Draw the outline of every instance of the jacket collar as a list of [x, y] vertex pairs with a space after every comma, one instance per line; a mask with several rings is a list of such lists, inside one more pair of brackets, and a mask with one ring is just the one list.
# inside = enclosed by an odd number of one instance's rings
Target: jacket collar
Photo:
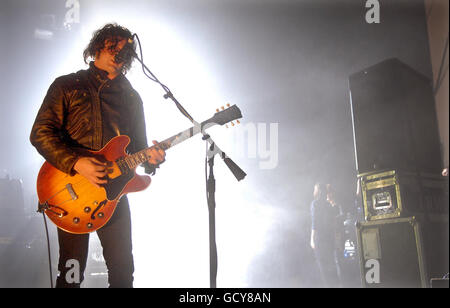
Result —
[[112, 80], [111, 81], [108, 77], [108, 73], [104, 70], [100, 69], [94, 65], [94, 61], [89, 62], [89, 69], [87, 70], [89, 74], [90, 75], [98, 82], [97, 86], [98, 86], [104, 83], [108, 82], [115, 85], [120, 87], [125, 90], [132, 90], [132, 86], [128, 80], [123, 74], [119, 74], [117, 77]]
[[108, 82], [111, 83], [116, 84], [121, 87], [126, 88], [132, 87], [127, 79], [123, 74], [119, 74], [116, 78], [112, 79], [112, 80], [108, 78], [108, 72], [99, 68], [95, 66], [94, 61], [89, 62], [89, 68], [88, 70], [89, 74], [95, 78], [100, 84]]
[[89, 64], [89, 71], [98, 81], [103, 82], [108, 81], [108, 73], [104, 70], [100, 69], [94, 65], [94, 61], [91, 61]]

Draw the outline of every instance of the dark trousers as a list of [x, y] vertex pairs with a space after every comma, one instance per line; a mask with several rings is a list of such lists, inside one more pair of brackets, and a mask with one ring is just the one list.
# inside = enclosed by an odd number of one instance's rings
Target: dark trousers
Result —
[[[103, 249], [103, 254], [108, 271], [108, 280], [110, 288], [129, 288], [133, 287], [133, 277], [134, 267], [132, 251], [131, 228], [131, 223], [129, 205], [126, 196], [123, 196], [116, 208], [115, 212], [108, 223], [97, 231], [98, 236]], [[88, 254], [89, 240], [89, 234], [72, 234], [64, 231], [58, 228], [59, 254], [59, 263], [58, 265], [59, 275], [56, 282], [56, 288], [79, 288], [84, 278], [84, 273], [86, 266]], [[78, 262], [80, 271], [79, 276], [79, 283], [73, 282], [77, 280], [73, 272], [73, 259]]]
[[316, 248], [314, 251], [321, 278], [322, 284], [323, 287], [332, 288], [340, 287], [340, 281], [338, 273], [338, 268], [336, 260], [335, 250], [333, 249], [333, 245], [327, 244], [322, 244], [318, 245], [316, 244]]

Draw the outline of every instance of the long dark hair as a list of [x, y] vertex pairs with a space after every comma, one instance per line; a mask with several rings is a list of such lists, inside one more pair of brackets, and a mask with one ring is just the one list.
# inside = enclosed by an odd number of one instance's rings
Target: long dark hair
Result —
[[[87, 65], [89, 59], [94, 59], [98, 54], [105, 46], [105, 41], [111, 41], [112, 43], [109, 48], [111, 51], [115, 50], [119, 41], [123, 39], [128, 39], [132, 37], [132, 33], [126, 28], [119, 25], [115, 23], [109, 23], [100, 29], [96, 30], [93, 35], [88, 45], [83, 52], [84, 61]], [[125, 74], [131, 67], [132, 63], [134, 59], [130, 54], [124, 59], [124, 63], [122, 67], [122, 73]], [[133, 40], [132, 46], [133, 50], [136, 50], [136, 44]]]

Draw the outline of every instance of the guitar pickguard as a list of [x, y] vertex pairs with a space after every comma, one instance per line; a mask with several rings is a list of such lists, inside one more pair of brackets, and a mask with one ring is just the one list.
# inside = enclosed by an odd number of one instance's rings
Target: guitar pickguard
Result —
[[108, 183], [104, 185], [103, 186], [106, 192], [107, 199], [110, 201], [116, 200], [120, 195], [124, 188], [127, 184], [134, 176], [134, 172], [129, 172], [127, 173], [122, 175], [118, 177], [112, 179], [108, 179]]

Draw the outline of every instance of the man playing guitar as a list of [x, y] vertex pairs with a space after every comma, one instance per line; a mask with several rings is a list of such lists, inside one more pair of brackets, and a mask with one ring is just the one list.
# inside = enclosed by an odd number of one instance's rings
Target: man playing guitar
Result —
[[[108, 182], [108, 167], [107, 163], [93, 156], [86, 155], [80, 149], [98, 151], [113, 138], [120, 135], [128, 135], [130, 139], [127, 149], [130, 153], [135, 153], [148, 147], [147, 142], [143, 106], [139, 95], [133, 88], [124, 75], [130, 69], [133, 59], [131, 55], [117, 62], [116, 54], [128, 43], [135, 50], [135, 44], [127, 40], [133, 36], [129, 30], [116, 24], [108, 24], [96, 31], [83, 54], [85, 62], [92, 59], [87, 70], [81, 70], [75, 73], [59, 77], [52, 83], [38, 113], [31, 132], [30, 141], [47, 162], [59, 170], [71, 176], [78, 174], [82, 176], [95, 186], [100, 187]], [[121, 197], [110, 220], [97, 231], [103, 250], [104, 257], [108, 270], [109, 287], [132, 287], [134, 270], [132, 248], [130, 210], [126, 196]], [[71, 233], [58, 228], [59, 260], [56, 287], [79, 287], [83, 279], [83, 274], [86, 267], [89, 242], [89, 233], [79, 234]], [[165, 160], [165, 151], [154, 141], [155, 146], [148, 149], [146, 153], [148, 159], [144, 164], [146, 173], [154, 173], [156, 167]], [[80, 281], [73, 283], [67, 281], [66, 274], [71, 267], [67, 267], [68, 262], [78, 261], [80, 272]]]

